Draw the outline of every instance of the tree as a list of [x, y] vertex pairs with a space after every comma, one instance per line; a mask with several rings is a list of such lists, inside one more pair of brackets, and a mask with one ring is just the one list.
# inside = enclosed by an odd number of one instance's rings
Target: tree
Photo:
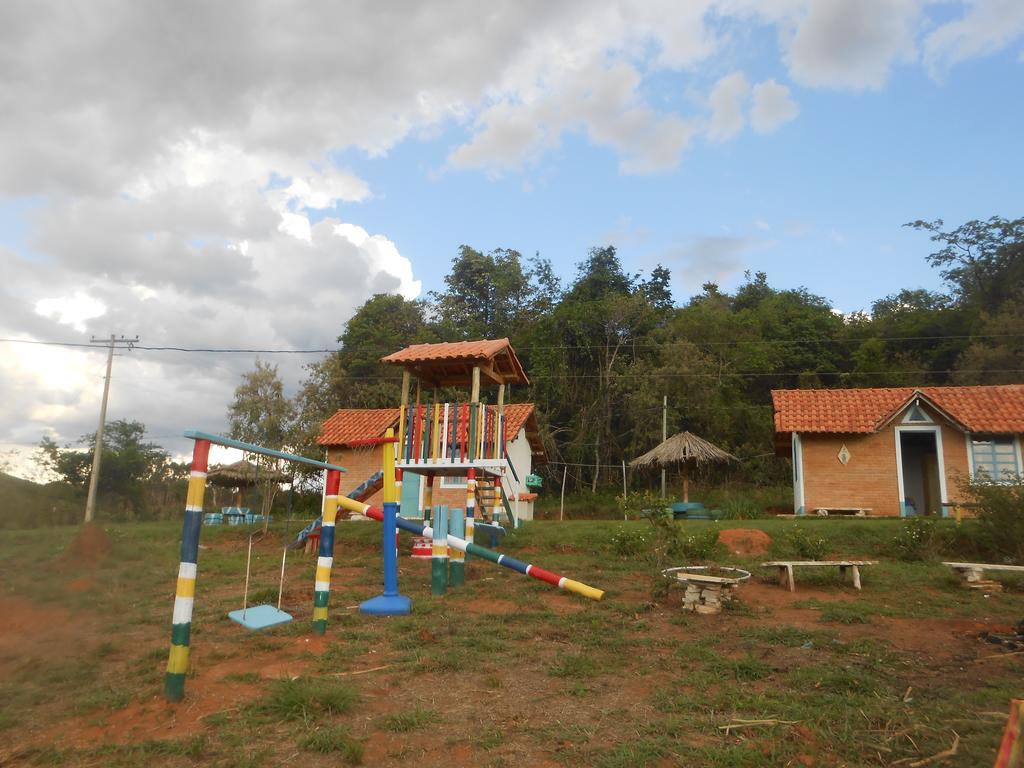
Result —
[[[294, 435], [295, 405], [285, 396], [283, 385], [278, 375], [277, 367], [257, 360], [253, 370], [243, 375], [242, 382], [235, 390], [234, 399], [228, 410], [229, 433], [232, 438], [276, 450], [286, 450]], [[284, 468], [284, 460], [261, 454], [255, 454], [256, 465], [269, 476], [276, 472], [292, 470]], [[279, 485], [273, 479], [262, 481], [263, 499], [261, 513], [266, 516], [264, 527], [266, 533], [269, 511]]]
[[1006, 300], [1024, 300], [1024, 218], [1009, 220], [996, 215], [985, 221], [972, 220], [951, 231], [943, 231], [944, 221], [939, 219], [930, 222], [919, 220], [904, 225], [918, 230], [931, 233], [931, 240], [945, 246], [927, 257], [930, 264], [942, 269], [941, 275], [951, 284], [957, 301], [977, 309], [991, 312], [998, 310]]
[[[102, 455], [102, 471], [98, 480], [99, 493], [120, 501], [121, 511], [130, 516], [138, 515], [145, 510], [145, 482], [172, 480], [175, 475], [175, 464], [160, 446], [145, 441], [145, 426], [140, 422], [122, 418], [105, 425], [104, 445]], [[36, 460], [47, 475], [59, 477], [62, 481], [83, 490], [88, 484], [92, 463], [92, 454], [96, 441], [95, 433], [84, 435], [77, 441], [81, 448], [74, 448], [68, 443], [62, 449], [50, 436], [44, 436], [40, 442]]]

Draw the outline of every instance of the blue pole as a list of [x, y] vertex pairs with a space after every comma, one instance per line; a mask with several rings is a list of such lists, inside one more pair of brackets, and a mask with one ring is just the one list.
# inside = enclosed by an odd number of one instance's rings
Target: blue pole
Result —
[[408, 615], [411, 611], [411, 599], [399, 593], [398, 588], [397, 555], [396, 541], [398, 504], [394, 502], [385, 502], [383, 506], [383, 545], [384, 589], [383, 594], [362, 603], [359, 610], [363, 613], [373, 615]]

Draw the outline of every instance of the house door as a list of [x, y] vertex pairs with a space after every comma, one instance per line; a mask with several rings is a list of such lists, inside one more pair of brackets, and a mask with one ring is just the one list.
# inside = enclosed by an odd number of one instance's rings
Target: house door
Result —
[[923, 431], [898, 430], [901, 465], [900, 485], [904, 515], [940, 515], [942, 511], [943, 497], [941, 475], [941, 457], [936, 432], [931, 430]]

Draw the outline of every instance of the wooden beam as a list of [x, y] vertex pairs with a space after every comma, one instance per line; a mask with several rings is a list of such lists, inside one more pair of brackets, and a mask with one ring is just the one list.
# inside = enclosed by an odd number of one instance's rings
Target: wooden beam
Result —
[[490, 380], [499, 385], [504, 383], [504, 377], [492, 366], [490, 362], [481, 362], [474, 366], [474, 376], [479, 378], [479, 373], [483, 372]]
[[410, 369], [404, 369], [402, 378], [401, 399], [401, 405], [406, 407], [409, 403], [409, 400], [411, 377]]
[[478, 403], [480, 394], [480, 366], [474, 366], [472, 370], [471, 396], [470, 403]]

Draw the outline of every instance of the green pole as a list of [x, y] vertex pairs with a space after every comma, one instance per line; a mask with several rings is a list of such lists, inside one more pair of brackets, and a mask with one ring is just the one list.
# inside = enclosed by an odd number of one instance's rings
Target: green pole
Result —
[[[465, 553], [460, 550], [456, 549], [450, 553], [450, 586], [455, 587], [463, 586], [465, 581]], [[465, 518], [462, 508], [452, 508], [449, 520], [449, 534], [461, 539], [465, 539]]]
[[431, 589], [433, 595], [445, 595], [448, 579], [448, 545], [447, 541], [448, 529], [448, 506], [438, 506], [434, 511], [433, 539], [432, 552]]

